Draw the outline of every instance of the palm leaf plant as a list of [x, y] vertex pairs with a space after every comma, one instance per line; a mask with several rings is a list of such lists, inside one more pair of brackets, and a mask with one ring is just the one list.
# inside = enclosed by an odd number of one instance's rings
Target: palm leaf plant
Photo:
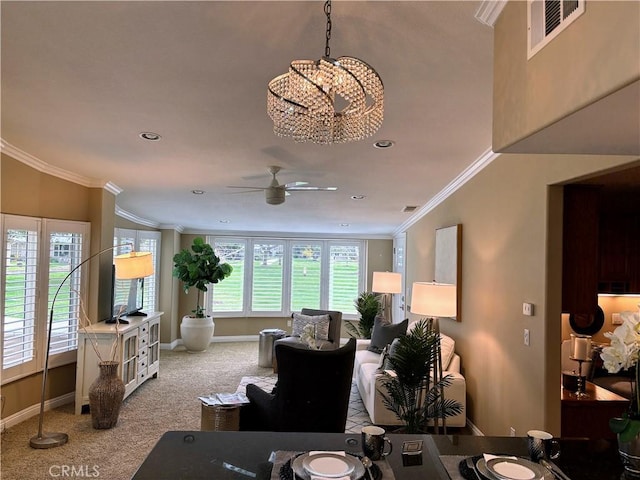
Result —
[[362, 292], [353, 304], [360, 315], [360, 319], [357, 323], [353, 322], [347, 322], [346, 327], [348, 332], [351, 337], [358, 338], [370, 339], [372, 332], [376, 316], [381, 312], [381, 305], [379, 301], [378, 296], [373, 293], [367, 292]]
[[381, 392], [385, 406], [395, 413], [396, 417], [405, 424], [404, 433], [410, 434], [425, 433], [430, 420], [456, 415], [462, 412], [462, 405], [454, 400], [444, 398], [443, 389], [451, 384], [451, 374], [439, 379], [436, 372], [441, 369], [440, 335], [431, 320], [420, 320], [411, 331], [397, 339], [397, 345], [390, 354], [388, 358], [392, 371], [385, 370], [383, 384], [387, 392]]

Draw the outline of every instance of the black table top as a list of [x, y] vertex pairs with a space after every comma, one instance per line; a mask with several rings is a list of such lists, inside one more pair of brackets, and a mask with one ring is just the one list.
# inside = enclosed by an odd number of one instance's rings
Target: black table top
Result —
[[[360, 434], [311, 433], [171, 431], [164, 434], [135, 474], [133, 480], [225, 479], [266, 480], [270, 478], [271, 466], [268, 460], [273, 451], [343, 450], [357, 454], [361, 453]], [[393, 452], [387, 459], [397, 480], [430, 479], [450, 479], [439, 459], [440, 455], [457, 455], [472, 456], [484, 453], [501, 453], [527, 457], [526, 439], [518, 437], [491, 437], [464, 435], [413, 435], [389, 434], [393, 444]], [[618, 480], [623, 471], [616, 451], [616, 445], [576, 440], [566, 441], [561, 442], [562, 454], [556, 462], [573, 480]], [[403, 441], [417, 439], [424, 440], [420, 465], [404, 466], [401, 452]]]

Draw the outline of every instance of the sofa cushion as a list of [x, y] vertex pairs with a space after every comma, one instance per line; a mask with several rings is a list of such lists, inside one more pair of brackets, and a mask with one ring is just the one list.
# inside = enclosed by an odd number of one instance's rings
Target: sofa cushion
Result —
[[374, 322], [371, 340], [371, 344], [369, 345], [368, 350], [380, 354], [385, 346], [391, 344], [396, 337], [406, 334], [408, 323], [408, 318], [399, 323], [394, 324], [384, 323], [379, 319], [377, 317]]
[[304, 327], [308, 324], [312, 324], [316, 326], [316, 339], [319, 340], [324, 341], [328, 340], [330, 317], [328, 314], [315, 316], [305, 315], [298, 313], [293, 313], [293, 324], [292, 335], [297, 337], [302, 336]]
[[390, 357], [391, 357], [395, 356], [397, 348], [398, 348], [399, 344], [400, 343], [399, 338], [395, 338], [391, 344], [389, 345], [387, 358], [385, 360], [383, 367], [384, 370], [393, 370], [394, 368], [391, 362]]
[[442, 363], [442, 367], [445, 372], [447, 370], [455, 352], [455, 341], [451, 338], [443, 334], [440, 334], [441, 351]]

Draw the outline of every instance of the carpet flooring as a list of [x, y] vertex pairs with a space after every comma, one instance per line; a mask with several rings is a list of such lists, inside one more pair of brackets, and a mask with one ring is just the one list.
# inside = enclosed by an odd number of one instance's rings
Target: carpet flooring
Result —
[[[43, 450], [31, 449], [28, 440], [38, 432], [38, 416], [33, 417], [19, 424], [6, 429], [1, 436], [0, 474], [1, 480], [31, 480], [56, 479], [67, 476], [99, 478], [103, 480], [129, 480], [163, 433], [172, 430], [200, 430], [201, 404], [197, 397], [222, 392], [235, 392], [247, 377], [266, 381], [275, 378], [270, 368], [258, 367], [258, 342], [214, 343], [207, 351], [193, 354], [180, 349], [160, 352], [160, 370], [158, 378], [148, 380], [123, 402], [117, 426], [108, 430], [93, 430], [90, 415], [75, 415], [73, 402], [44, 413], [44, 431], [63, 432], [69, 434], [69, 442], [61, 447]], [[362, 417], [362, 408], [358, 413], [355, 408], [351, 411], [358, 419], [347, 425], [347, 429], [358, 429], [359, 422], [365, 421]]]

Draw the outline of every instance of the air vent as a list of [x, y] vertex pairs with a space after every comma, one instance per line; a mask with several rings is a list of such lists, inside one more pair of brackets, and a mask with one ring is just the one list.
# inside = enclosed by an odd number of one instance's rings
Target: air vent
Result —
[[415, 211], [418, 207], [416, 206], [405, 206], [402, 210], [403, 213], [410, 213]]
[[528, 0], [528, 57], [529, 59], [545, 46], [584, 12], [585, 8], [585, 0]]

